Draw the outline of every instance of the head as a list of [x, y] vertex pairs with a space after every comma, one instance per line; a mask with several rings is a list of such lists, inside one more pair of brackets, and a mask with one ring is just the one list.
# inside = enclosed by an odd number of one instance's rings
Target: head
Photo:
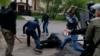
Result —
[[36, 18], [33, 20], [38, 23], [39, 23], [39, 20]]
[[96, 17], [100, 17], [100, 8], [98, 9], [96, 9], [95, 14]]
[[56, 33], [52, 33], [51, 32], [50, 37], [55, 37], [56, 35]]
[[74, 16], [74, 13], [69, 13], [69, 16], [72, 17]]
[[3, 6], [1, 6], [1, 10], [4, 10], [6, 8]]
[[9, 6], [10, 7], [14, 10], [16, 10], [17, 5], [16, 2], [11, 2]]

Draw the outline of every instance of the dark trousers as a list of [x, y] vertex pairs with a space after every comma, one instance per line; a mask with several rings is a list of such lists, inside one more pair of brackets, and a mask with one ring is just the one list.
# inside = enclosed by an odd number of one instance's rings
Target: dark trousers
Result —
[[59, 47], [60, 44], [56, 41], [50, 40], [42, 40], [44, 41], [40, 41], [41, 47], [40, 46], [41, 49], [46, 48], [50, 48]]
[[30, 46], [30, 39], [31, 35], [34, 40], [36, 45], [36, 49], [37, 47], [39, 50], [40, 46], [40, 39], [38, 35], [37, 35], [35, 31], [26, 31], [27, 37], [27, 45]]

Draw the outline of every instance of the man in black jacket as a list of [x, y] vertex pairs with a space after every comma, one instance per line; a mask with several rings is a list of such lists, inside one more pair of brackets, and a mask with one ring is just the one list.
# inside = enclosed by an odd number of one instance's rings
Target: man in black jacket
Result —
[[49, 36], [46, 40], [42, 40], [40, 43], [41, 45], [41, 49], [46, 48], [53, 48], [57, 47], [57, 48], [61, 45], [61, 41], [58, 36], [54, 33], [51, 33], [50, 38]]
[[1, 14], [2, 14], [1, 20], [1, 24], [2, 32], [7, 43], [7, 46], [5, 56], [12, 56], [13, 46], [14, 48], [14, 42], [16, 35], [16, 20], [17, 16], [16, 7], [17, 6], [15, 2], [11, 2], [8, 8], [4, 10], [3, 10]]
[[45, 12], [42, 17], [43, 27], [43, 33], [46, 33], [47, 36], [49, 34], [48, 29], [49, 20], [50, 16]]
[[[39, 52], [40, 46], [40, 39], [41, 33], [38, 19], [36, 17], [35, 20], [28, 21], [23, 27], [23, 33], [26, 33], [27, 35], [27, 46], [30, 47], [30, 37], [31, 35], [34, 40], [36, 45], [35, 51], [36, 50], [38, 50]], [[36, 28], [38, 32], [38, 36], [35, 30]]]

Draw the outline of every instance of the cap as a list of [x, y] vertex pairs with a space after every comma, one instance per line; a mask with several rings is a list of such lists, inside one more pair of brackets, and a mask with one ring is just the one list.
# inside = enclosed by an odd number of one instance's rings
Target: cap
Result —
[[92, 4], [91, 9], [99, 10], [100, 12], [100, 3], [98, 3], [93, 5]]

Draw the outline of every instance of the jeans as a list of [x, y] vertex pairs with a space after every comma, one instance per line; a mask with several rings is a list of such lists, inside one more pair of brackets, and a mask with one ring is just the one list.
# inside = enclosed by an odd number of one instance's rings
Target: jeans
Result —
[[79, 35], [70, 35], [67, 37], [66, 38], [63, 43], [62, 43], [60, 47], [63, 49], [66, 43], [69, 43], [67, 42], [72, 41], [72, 46], [73, 44], [74, 49], [80, 52], [83, 52], [85, 50], [83, 48], [79, 46], [77, 42], [78, 36]]
[[48, 22], [44, 22], [43, 25], [43, 32], [46, 32], [48, 35]]
[[36, 45], [37, 50], [38, 49], [40, 48], [40, 37], [35, 33], [37, 32], [33, 31], [29, 30], [31, 31], [26, 31], [27, 37], [27, 45], [30, 46], [30, 39], [31, 35], [34, 40]]

